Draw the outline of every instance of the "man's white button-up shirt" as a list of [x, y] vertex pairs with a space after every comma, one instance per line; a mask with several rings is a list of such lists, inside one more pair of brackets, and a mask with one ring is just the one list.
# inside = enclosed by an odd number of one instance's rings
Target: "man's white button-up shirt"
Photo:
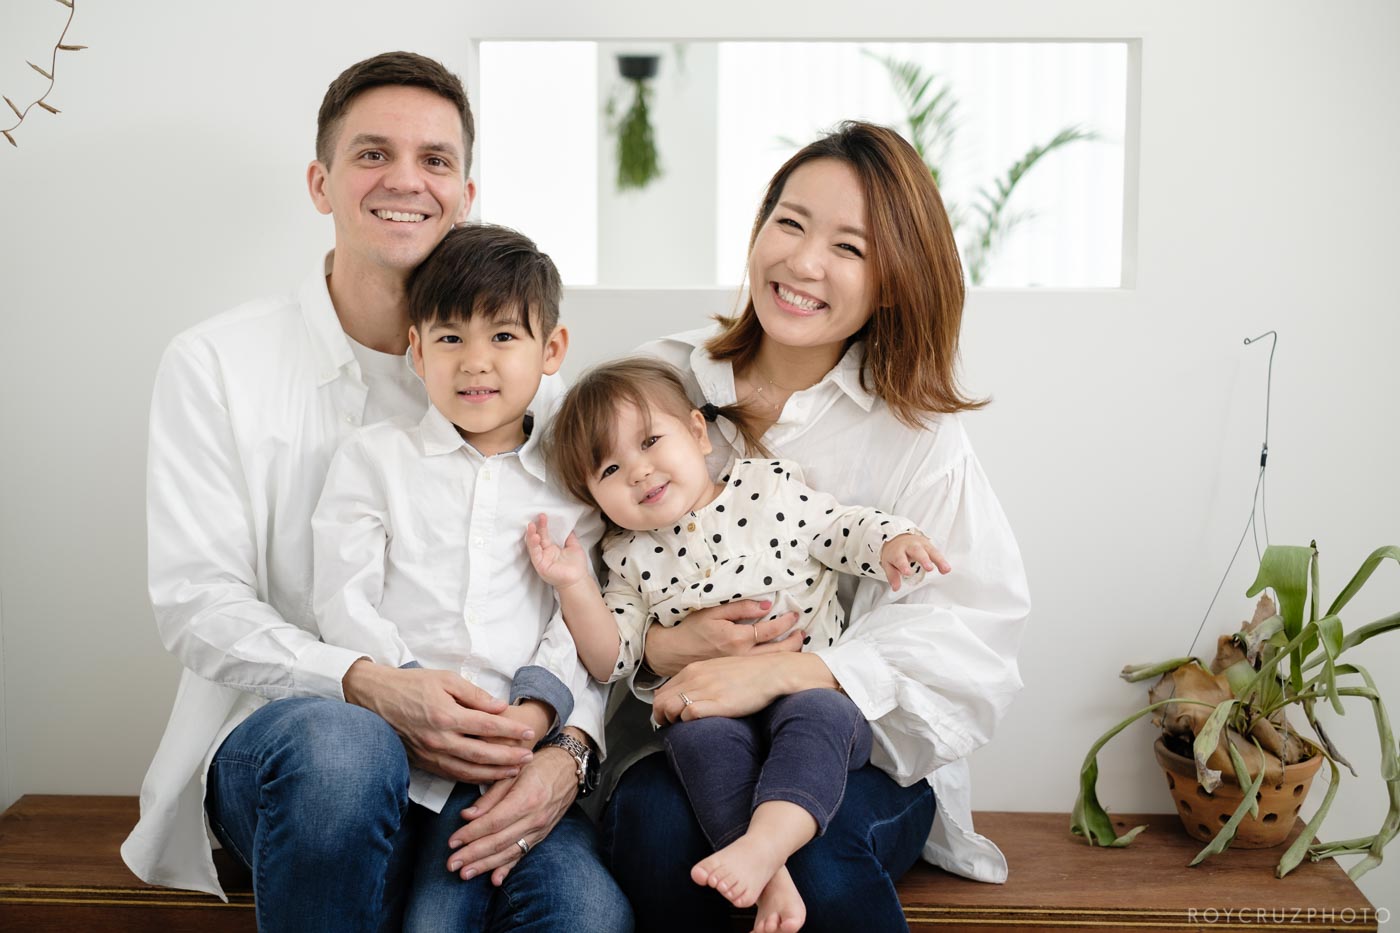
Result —
[[[333, 453], [363, 419], [368, 389], [330, 299], [326, 279], [332, 256], [326, 255], [294, 294], [249, 302], [199, 324], [174, 338], [162, 358], [153, 391], [147, 469], [148, 584], [160, 637], [184, 667], [171, 715], [141, 790], [141, 819], [122, 847], [123, 858], [137, 876], [150, 883], [222, 894], [214, 867], [203, 806], [207, 762], [229, 731], [268, 699], [287, 696], [343, 697], [341, 679], [361, 652], [328, 645], [319, 640], [312, 610], [312, 515]], [[537, 400], [558, 396], [558, 377], [548, 377]]]

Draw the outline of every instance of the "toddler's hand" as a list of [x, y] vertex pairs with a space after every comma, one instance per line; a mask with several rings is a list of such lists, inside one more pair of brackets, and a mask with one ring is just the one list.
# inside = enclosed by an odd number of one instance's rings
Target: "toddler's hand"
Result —
[[547, 516], [540, 514], [537, 522], [528, 522], [525, 537], [525, 541], [532, 564], [541, 578], [558, 590], [580, 582], [589, 576], [588, 558], [574, 533], [569, 534], [562, 548], [554, 543], [548, 532]]
[[886, 543], [881, 550], [881, 565], [893, 590], [898, 591], [903, 577], [915, 575], [921, 569], [929, 573], [935, 569], [944, 574], [950, 572], [951, 567], [943, 556], [928, 539], [919, 534], [907, 533], [895, 537]]

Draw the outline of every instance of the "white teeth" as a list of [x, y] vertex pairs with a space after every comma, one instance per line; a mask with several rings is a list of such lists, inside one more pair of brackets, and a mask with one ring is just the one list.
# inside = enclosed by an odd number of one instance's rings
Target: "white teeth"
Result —
[[777, 285], [776, 289], [778, 295], [783, 301], [796, 306], [805, 310], [814, 311], [822, 307], [825, 303], [813, 299], [802, 297], [788, 290], [781, 285]]
[[471, 396], [480, 396], [494, 394], [495, 390], [483, 389], [471, 389], [467, 390], [461, 390], [460, 394]]
[[373, 212], [379, 219], [401, 222], [417, 223], [426, 219], [426, 215], [418, 213], [413, 213], [383, 210], [377, 210]]

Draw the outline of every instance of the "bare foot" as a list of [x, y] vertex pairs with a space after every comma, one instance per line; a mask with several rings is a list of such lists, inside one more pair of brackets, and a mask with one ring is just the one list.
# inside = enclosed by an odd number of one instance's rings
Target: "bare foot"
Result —
[[752, 933], [796, 933], [802, 926], [806, 917], [805, 905], [787, 869], [783, 867], [777, 871], [758, 897], [756, 921]]
[[786, 854], [770, 843], [766, 843], [754, 833], [750, 832], [695, 865], [690, 875], [696, 883], [714, 888], [734, 905], [743, 908], [753, 906], [770, 881], [783, 867]]

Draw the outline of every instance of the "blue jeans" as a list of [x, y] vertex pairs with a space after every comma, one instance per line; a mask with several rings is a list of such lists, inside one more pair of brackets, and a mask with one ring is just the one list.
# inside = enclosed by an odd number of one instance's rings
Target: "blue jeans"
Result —
[[448, 836], [463, 824], [459, 811], [478, 796], [477, 787], [459, 785], [440, 815], [410, 803], [407, 796], [408, 762], [400, 739], [380, 717], [357, 706], [334, 700], [299, 698], [268, 702], [232, 731], [214, 757], [207, 777], [206, 810], [219, 841], [252, 870], [259, 933], [274, 931], [372, 933], [403, 929], [455, 933], [477, 930], [630, 931], [629, 905], [600, 863], [594, 830], [576, 806], [512, 871], [501, 888], [492, 887], [487, 876], [464, 882], [446, 870]]
[[[893, 884], [918, 858], [934, 819], [934, 798], [927, 781], [904, 788], [871, 764], [849, 774], [846, 795], [825, 833], [802, 848], [786, 863], [808, 908], [804, 933], [863, 931], [904, 931], [908, 929]], [[603, 816], [603, 842], [606, 863], [631, 901], [639, 933], [727, 930], [735, 910], [717, 892], [692, 882], [689, 869], [712, 850], [689, 805], [684, 790], [662, 754], [657, 753], [636, 764], [622, 777]]]
[[844, 797], [848, 772], [866, 765], [871, 751], [871, 731], [868, 723], [850, 698], [832, 689], [813, 689], [781, 697], [764, 710], [742, 718], [710, 717], [675, 723], [664, 730], [663, 739], [670, 762], [679, 777], [699, 823], [715, 850], [730, 844], [747, 830], [753, 810], [766, 801], [787, 801], [803, 808], [816, 820], [818, 836], [824, 833]]

